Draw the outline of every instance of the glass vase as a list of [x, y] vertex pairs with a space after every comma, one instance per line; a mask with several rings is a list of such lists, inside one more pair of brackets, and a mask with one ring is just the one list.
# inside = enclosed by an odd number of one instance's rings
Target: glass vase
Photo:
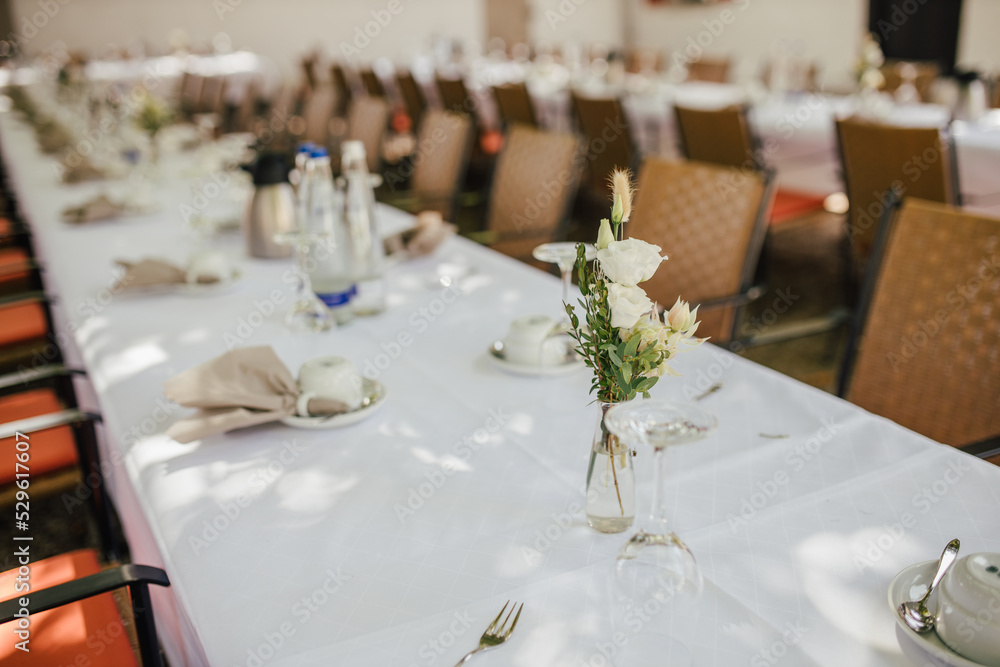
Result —
[[598, 402], [599, 416], [593, 440], [586, 481], [586, 516], [588, 524], [597, 531], [605, 533], [621, 533], [632, 525], [635, 514], [635, 478], [631, 448], [608, 430], [603, 419], [614, 403]]

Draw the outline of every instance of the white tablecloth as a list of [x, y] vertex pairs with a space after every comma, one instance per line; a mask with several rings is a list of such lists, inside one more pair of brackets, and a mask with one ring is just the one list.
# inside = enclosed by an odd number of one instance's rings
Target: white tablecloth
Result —
[[[70, 357], [87, 368], [103, 418], [112, 491], [136, 561], [164, 566], [173, 585], [153, 592], [160, 636], [174, 665], [450, 665], [467, 651], [508, 597], [526, 604], [510, 644], [476, 659], [476, 665], [602, 665], [616, 651], [605, 582], [624, 535], [599, 535], [584, 525], [582, 485], [597, 412], [588, 403], [586, 371], [559, 378], [532, 379], [507, 374], [490, 363], [484, 351], [517, 314], [558, 312], [558, 280], [457, 238], [431, 258], [413, 261], [390, 272], [388, 312], [328, 333], [292, 336], [280, 323], [289, 298], [289, 262], [243, 259], [244, 281], [225, 295], [141, 297], [110, 293], [112, 259], [186, 253], [179, 205], [192, 197], [188, 186], [169, 172], [184, 160], [168, 157], [157, 193], [162, 209], [149, 216], [71, 227], [59, 222], [59, 209], [93, 194], [101, 185], [58, 186], [51, 160], [36, 153], [31, 133], [10, 114], [0, 115], [0, 139], [9, 173], [37, 237], [48, 289], [58, 296], [56, 318]], [[851, 666], [904, 665], [885, 591], [892, 576], [911, 563], [936, 558], [947, 539], [961, 537], [964, 553], [1000, 549], [1000, 470], [707, 344], [676, 361], [684, 377], [661, 381], [654, 395], [686, 399], [720, 379], [726, 386], [703, 403], [720, 417], [719, 433], [704, 442], [672, 449], [667, 487], [672, 523], [691, 547], [706, 577], [707, 608], [688, 638], [699, 665], [769, 664]], [[181, 446], [161, 432], [185, 411], [163, 400], [162, 381], [224, 351], [233, 343], [272, 346], [291, 369], [321, 353], [347, 355], [388, 387], [388, 403], [369, 420], [339, 431], [303, 431], [274, 424]], [[453, 291], [429, 280], [445, 260], [469, 268]], [[640, 508], [648, 500], [649, 453], [639, 452]]]

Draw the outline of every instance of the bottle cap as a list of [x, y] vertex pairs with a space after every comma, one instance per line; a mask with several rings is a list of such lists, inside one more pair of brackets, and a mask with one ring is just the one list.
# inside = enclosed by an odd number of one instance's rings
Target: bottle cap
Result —
[[328, 152], [326, 148], [317, 146], [312, 149], [311, 153], [311, 157], [314, 158], [328, 157]]
[[315, 144], [311, 142], [303, 142], [298, 144], [296, 149], [296, 153], [311, 153], [314, 148], [315, 148]]
[[360, 161], [364, 162], [366, 159], [366, 153], [364, 143], [355, 139], [350, 141], [345, 141], [342, 145], [342, 162], [346, 164], [351, 161]]

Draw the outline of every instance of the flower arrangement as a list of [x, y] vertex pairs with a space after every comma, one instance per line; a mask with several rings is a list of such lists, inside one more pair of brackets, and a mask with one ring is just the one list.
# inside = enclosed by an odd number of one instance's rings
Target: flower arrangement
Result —
[[174, 119], [174, 113], [167, 104], [159, 98], [147, 93], [143, 98], [135, 114], [134, 119], [135, 124], [152, 138], [164, 127], [172, 123]]
[[697, 307], [691, 311], [688, 303], [679, 298], [671, 308], [660, 315], [657, 308], [639, 284], [650, 279], [666, 256], [660, 256], [661, 247], [633, 238], [624, 238], [624, 225], [629, 221], [634, 191], [629, 171], [616, 170], [611, 176], [613, 203], [610, 220], [601, 219], [597, 243], [597, 255], [593, 267], [588, 266], [583, 243], [577, 247], [577, 269], [584, 313], [582, 321], [573, 304], [564, 304], [572, 326], [569, 335], [577, 342], [577, 351], [594, 372], [591, 391], [601, 403], [615, 403], [630, 400], [641, 394], [646, 397], [662, 375], [678, 375], [668, 362], [682, 349], [699, 345], [704, 339], [693, 338], [697, 328]]

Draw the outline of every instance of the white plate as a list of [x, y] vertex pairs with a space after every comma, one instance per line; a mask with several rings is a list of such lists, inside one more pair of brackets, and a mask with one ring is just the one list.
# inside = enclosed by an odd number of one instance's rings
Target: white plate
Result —
[[568, 351], [562, 362], [554, 364], [538, 365], [527, 365], [510, 362], [505, 357], [503, 351], [503, 341], [497, 339], [487, 350], [487, 356], [494, 365], [507, 372], [517, 375], [535, 377], [552, 377], [566, 375], [577, 371], [585, 365], [583, 358]]
[[[936, 659], [938, 664], [950, 667], [984, 667], [981, 663], [975, 662], [959, 655], [945, 645], [934, 630], [925, 634], [920, 634], [910, 629], [898, 614], [897, 609], [902, 602], [919, 599], [925, 592], [935, 572], [938, 562], [934, 560], [909, 566], [896, 575], [888, 587], [888, 600], [891, 612], [897, 624], [897, 637], [905, 654], [920, 665], [928, 665], [927, 656]], [[928, 608], [933, 612], [936, 607], [936, 592], [928, 602]], [[927, 655], [914, 655], [913, 648]], [[903, 644], [907, 639], [910, 646]]]
[[331, 416], [305, 417], [294, 415], [283, 418], [280, 423], [296, 428], [315, 430], [321, 430], [345, 427], [356, 423], [368, 418], [384, 404], [386, 397], [386, 391], [384, 386], [379, 382], [363, 377], [363, 387], [367, 404], [353, 411]]

